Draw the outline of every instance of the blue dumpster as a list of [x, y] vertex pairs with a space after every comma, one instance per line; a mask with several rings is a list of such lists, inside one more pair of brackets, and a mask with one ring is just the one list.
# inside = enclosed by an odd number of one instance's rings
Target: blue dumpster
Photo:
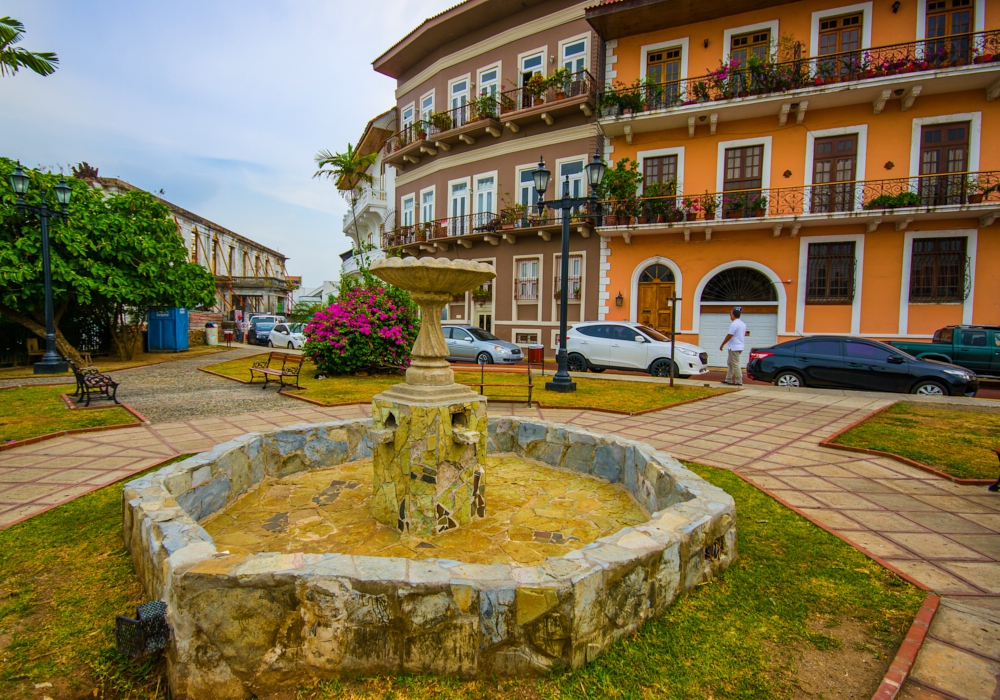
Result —
[[186, 308], [168, 308], [161, 310], [150, 311], [148, 315], [148, 347], [150, 352], [175, 352], [188, 350], [188, 316]]

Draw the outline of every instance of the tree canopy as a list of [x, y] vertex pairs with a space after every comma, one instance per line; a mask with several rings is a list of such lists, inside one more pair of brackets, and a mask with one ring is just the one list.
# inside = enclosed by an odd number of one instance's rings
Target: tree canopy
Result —
[[[54, 302], [59, 316], [71, 300], [85, 306], [108, 307], [110, 315], [117, 315], [124, 306], [142, 312], [151, 307], [181, 306], [192, 308], [213, 305], [215, 297], [214, 279], [210, 272], [187, 259], [187, 250], [167, 207], [147, 193], [139, 190], [112, 195], [73, 177], [68, 180], [72, 193], [67, 224], [56, 218], [51, 219], [49, 229]], [[0, 159], [0, 312], [44, 338], [44, 279], [42, 265], [40, 222], [35, 215], [19, 213], [8, 179], [16, 164], [8, 158]], [[25, 170], [31, 182], [25, 202], [39, 206], [43, 187], [50, 205], [56, 201], [52, 193], [60, 176], [36, 170]], [[77, 354], [56, 329], [60, 352], [72, 358]]]

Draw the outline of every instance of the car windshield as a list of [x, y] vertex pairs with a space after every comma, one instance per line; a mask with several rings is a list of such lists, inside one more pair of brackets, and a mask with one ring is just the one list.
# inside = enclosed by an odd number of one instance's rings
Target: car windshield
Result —
[[635, 327], [644, 333], [654, 340], [662, 342], [669, 342], [669, 338], [661, 333], [653, 329], [642, 325], [640, 325]]
[[290, 332], [294, 334], [302, 334], [304, 325], [305, 324], [299, 323], [289, 325]]
[[473, 335], [476, 340], [485, 341], [498, 341], [501, 340], [491, 333], [482, 329], [476, 328], [467, 328], [466, 330]]

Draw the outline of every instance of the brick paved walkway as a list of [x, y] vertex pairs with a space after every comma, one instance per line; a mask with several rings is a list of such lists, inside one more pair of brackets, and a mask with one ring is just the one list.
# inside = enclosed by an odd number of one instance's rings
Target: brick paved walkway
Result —
[[[958, 485], [886, 458], [870, 457], [820, 447], [818, 442], [896, 398], [877, 395], [846, 396], [827, 393], [787, 393], [749, 387], [744, 390], [642, 416], [626, 417], [568, 409], [529, 409], [508, 404], [493, 404], [491, 415], [527, 415], [615, 432], [645, 441], [682, 459], [737, 470], [753, 482], [939, 593], [948, 596], [915, 667], [903, 698], [991, 698], [1000, 672], [1000, 614], [983, 610], [1000, 606], [1000, 496], [979, 487]], [[367, 405], [335, 408], [307, 407], [226, 417], [205, 418], [61, 438], [0, 453], [0, 528], [134, 473], [174, 455], [202, 451], [242, 433], [268, 427], [368, 415]]]

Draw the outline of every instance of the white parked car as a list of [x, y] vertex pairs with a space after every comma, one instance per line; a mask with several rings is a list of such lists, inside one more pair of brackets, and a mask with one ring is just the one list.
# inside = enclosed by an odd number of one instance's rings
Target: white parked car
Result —
[[[639, 323], [598, 321], [575, 324], [567, 333], [568, 367], [570, 371], [589, 371], [600, 372], [610, 368], [643, 371], [659, 377], [669, 376], [671, 348], [670, 338], [657, 331]], [[708, 372], [708, 355], [705, 350], [693, 344], [677, 341], [674, 358], [674, 376], [685, 377]]]
[[279, 347], [291, 349], [299, 349], [305, 344], [305, 338], [303, 334], [303, 330], [304, 324], [300, 323], [277, 323], [269, 333], [268, 347]]

